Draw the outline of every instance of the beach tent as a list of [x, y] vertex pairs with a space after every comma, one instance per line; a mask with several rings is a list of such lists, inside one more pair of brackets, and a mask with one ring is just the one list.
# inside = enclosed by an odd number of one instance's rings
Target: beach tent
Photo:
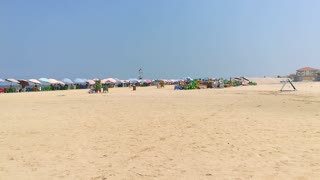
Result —
[[82, 84], [86, 83], [86, 80], [85, 79], [77, 78], [75, 80], [74, 78], [74, 83]]
[[72, 80], [67, 78], [64, 78], [62, 81], [63, 83], [68, 84], [74, 84]]
[[29, 79], [28, 81], [35, 84], [41, 84], [41, 82], [35, 79]]

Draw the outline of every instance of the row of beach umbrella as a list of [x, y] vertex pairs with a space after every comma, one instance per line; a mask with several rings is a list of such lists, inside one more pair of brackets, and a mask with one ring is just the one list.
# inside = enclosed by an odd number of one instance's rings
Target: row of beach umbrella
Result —
[[[77, 78], [72, 81], [71, 79], [67, 78], [61, 79], [63, 80], [58, 80], [50, 78], [29, 79], [28, 80], [22, 79], [17, 79], [10, 78], [3, 80], [4, 79], [0, 79], [0, 83], [3, 82], [7, 81], [8, 82], [15, 83], [19, 84], [23, 86], [29, 86], [29, 83], [38, 84], [58, 84], [62, 85], [69, 84], [83, 84], [87, 83], [91, 85], [95, 84], [98, 79], [99, 78], [89, 79], [85, 79]], [[156, 81], [160, 81], [158, 80], [141, 79], [141, 80], [135, 78], [131, 78], [127, 80], [122, 80], [115, 78], [105, 78], [107, 79], [102, 79], [100, 80], [101, 82], [102, 84], [111, 83], [150, 83]], [[163, 79], [162, 80], [166, 82], [172, 83], [180, 81], [179, 79], [174, 80], [174, 79], [169, 80]], [[186, 79], [192, 79], [189, 77], [187, 78], [183, 78]]]
[[[4, 79], [0, 79], [0, 83], [3, 82], [7, 81], [8, 82], [20, 84], [24, 86], [28, 86], [30, 84], [28, 83], [39, 84], [59, 84], [63, 85], [68, 84], [83, 84], [88, 83], [92, 85], [95, 84], [98, 79], [97, 78], [93, 79], [85, 79], [77, 78], [72, 81], [71, 79], [67, 78], [62, 79], [61, 81], [59, 80], [54, 79], [50, 78], [41, 78], [37, 80], [38, 79], [27, 79], [29, 80], [21, 79], [17, 79], [10, 78], [3, 80]], [[151, 80], [145, 79], [147, 80], [130, 79], [126, 80], [122, 80], [115, 78], [108, 78], [100, 80], [102, 84], [111, 83], [133, 83], [142, 82], [151, 83]]]

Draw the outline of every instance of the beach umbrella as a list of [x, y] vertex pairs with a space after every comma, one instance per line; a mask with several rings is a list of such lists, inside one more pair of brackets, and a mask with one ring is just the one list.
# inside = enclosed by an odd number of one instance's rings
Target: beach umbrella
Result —
[[151, 83], [151, 80], [147, 79], [143, 79], [142, 81], [141, 79], [141, 82], [145, 83], [149, 83], [147, 84]]
[[51, 84], [58, 84], [58, 81], [54, 79], [48, 79], [48, 82]]
[[74, 81], [74, 82], [79, 84], [86, 83], [86, 80], [78, 78], [77, 77]]
[[28, 81], [35, 84], [41, 84], [41, 82], [35, 79], [29, 79]]
[[29, 86], [29, 82], [26, 80], [18, 80], [20, 85], [21, 85], [25, 87], [25, 86]]
[[19, 85], [19, 81], [15, 79], [11, 78], [7, 79], [4, 79], [9, 82], [18, 83]]
[[65, 78], [61, 81], [64, 82], [66, 84], [73, 84], [72, 80], [68, 79], [69, 78]]
[[94, 85], [95, 83], [95, 81], [93, 80], [87, 80], [86, 82], [90, 84], [90, 85]]
[[140, 82], [138, 79], [134, 78], [131, 78], [127, 80], [131, 83], [135, 83]]
[[48, 79], [48, 82], [51, 84], [59, 84], [64, 85], [66, 84], [62, 82], [55, 79]]
[[103, 84], [108, 83], [114, 83], [118, 82], [114, 79], [112, 78], [109, 78], [101, 80], [102, 85]]
[[41, 78], [38, 80], [46, 83], [49, 83], [49, 79], [45, 78]]
[[55, 84], [65, 85], [65, 83], [61, 81], [57, 81], [57, 83]]

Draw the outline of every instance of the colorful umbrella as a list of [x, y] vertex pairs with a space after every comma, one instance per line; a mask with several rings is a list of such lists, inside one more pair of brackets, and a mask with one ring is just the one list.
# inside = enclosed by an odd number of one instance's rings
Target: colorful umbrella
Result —
[[29, 82], [26, 80], [18, 80], [20, 85], [21, 85], [25, 87], [25, 86], [29, 86]]
[[141, 82], [149, 84], [150, 82], [151, 84], [151, 80], [147, 79], [143, 79], [142, 81], [141, 79]]

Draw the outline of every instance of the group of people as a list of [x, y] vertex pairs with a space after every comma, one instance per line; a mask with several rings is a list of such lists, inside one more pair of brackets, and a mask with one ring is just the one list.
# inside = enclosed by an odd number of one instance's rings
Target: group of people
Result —
[[95, 85], [92, 85], [89, 91], [89, 93], [108, 93], [109, 91], [109, 85], [107, 84], [101, 84], [101, 81], [97, 80], [99, 81], [96, 81]]

